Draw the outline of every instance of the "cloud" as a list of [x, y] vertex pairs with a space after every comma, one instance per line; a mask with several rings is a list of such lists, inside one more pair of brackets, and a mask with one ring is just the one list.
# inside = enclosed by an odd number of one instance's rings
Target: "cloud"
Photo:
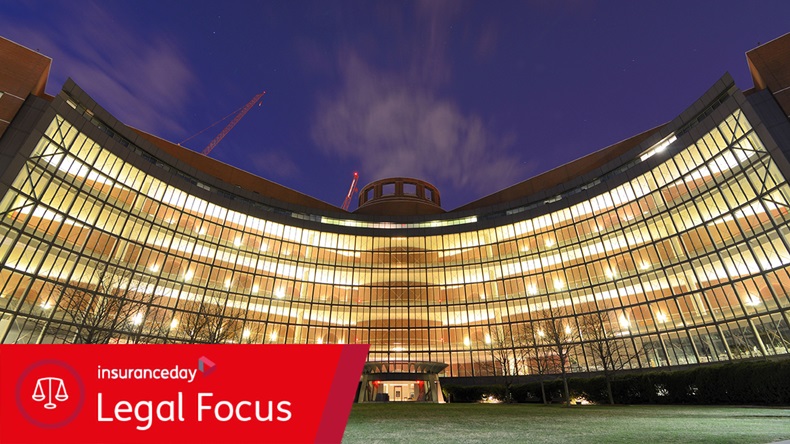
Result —
[[[365, 177], [371, 180], [396, 176], [414, 177], [427, 180], [439, 186], [449, 186], [458, 191], [483, 195], [513, 184], [523, 177], [524, 164], [513, 150], [514, 135], [493, 132], [481, 116], [461, 108], [453, 98], [441, 96], [442, 87], [452, 81], [452, 67], [447, 56], [452, 40], [450, 34], [455, 17], [460, 16], [459, 3], [422, 2], [417, 4], [414, 27], [404, 27], [402, 33], [396, 33], [399, 54], [406, 55], [395, 63], [389, 62], [389, 69], [379, 69], [375, 67], [356, 50], [346, 48], [339, 51], [337, 62], [340, 79], [339, 89], [320, 96], [312, 123], [311, 134], [314, 143], [327, 154], [356, 161]], [[481, 57], [488, 55], [497, 41], [495, 31], [489, 26], [484, 28], [476, 49]]]
[[182, 135], [186, 132], [173, 116], [184, 112], [189, 97], [197, 82], [192, 70], [176, 43], [164, 34], [151, 33], [143, 34], [127, 28], [114, 18], [112, 14], [95, 4], [84, 4], [82, 8], [64, 7], [48, 13], [58, 17], [57, 21], [48, 22], [45, 27], [36, 23], [0, 17], [0, 28], [8, 38], [36, 50], [54, 59], [47, 92], [56, 93], [67, 77], [71, 77], [97, 101], [123, 122], [150, 132]]
[[341, 60], [343, 85], [337, 94], [323, 98], [319, 103], [312, 129], [312, 138], [326, 153], [359, 160], [366, 177], [379, 178], [398, 176], [416, 177], [435, 182], [441, 182], [480, 194], [493, 192], [513, 183], [519, 176], [520, 159], [508, 151], [512, 144], [512, 137], [494, 134], [487, 129], [481, 117], [463, 111], [451, 100], [439, 97], [431, 88], [412, 84], [405, 77], [379, 72], [370, 67], [354, 54], [348, 53]]
[[268, 152], [255, 153], [249, 155], [250, 161], [257, 171], [262, 171], [281, 178], [292, 178], [298, 175], [300, 171], [299, 166], [287, 155], [278, 151], [266, 151]]

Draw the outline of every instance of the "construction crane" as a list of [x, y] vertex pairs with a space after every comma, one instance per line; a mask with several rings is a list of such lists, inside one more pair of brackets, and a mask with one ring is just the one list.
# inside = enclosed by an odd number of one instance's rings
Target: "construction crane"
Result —
[[179, 146], [189, 140], [195, 137], [218, 124], [234, 114], [236, 114], [235, 118], [204, 148], [201, 154], [208, 156], [209, 154], [216, 146], [233, 128], [246, 114], [254, 105], [257, 101], [259, 106], [261, 105], [261, 101], [266, 92], [265, 90], [252, 98], [246, 105], [221, 119], [203, 130], [188, 138], [178, 144]]
[[265, 90], [252, 98], [249, 103], [246, 104], [236, 116], [220, 133], [215, 139], [210, 142], [202, 152], [203, 155], [208, 156], [210, 153], [222, 139], [226, 136], [254, 105], [257, 101], [260, 107], [262, 97], [266, 94]]
[[351, 200], [354, 194], [358, 191], [357, 186], [359, 177], [358, 172], [354, 172], [352, 182], [346, 197], [343, 203], [341, 208], [344, 210], [348, 210]]

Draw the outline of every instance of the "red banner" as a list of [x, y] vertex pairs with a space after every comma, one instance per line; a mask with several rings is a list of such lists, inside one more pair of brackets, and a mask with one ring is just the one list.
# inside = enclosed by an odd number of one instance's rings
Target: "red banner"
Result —
[[340, 442], [343, 434], [368, 349], [368, 345], [0, 345], [0, 442], [50, 443], [123, 442], [168, 443], [231, 443]]

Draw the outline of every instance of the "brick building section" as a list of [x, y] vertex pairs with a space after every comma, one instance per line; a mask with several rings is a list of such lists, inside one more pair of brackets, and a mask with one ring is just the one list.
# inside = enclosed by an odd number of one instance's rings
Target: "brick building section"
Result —
[[0, 138], [3, 134], [27, 97], [31, 94], [41, 97], [49, 98], [44, 91], [50, 70], [52, 60], [44, 55], [24, 47], [0, 36]]

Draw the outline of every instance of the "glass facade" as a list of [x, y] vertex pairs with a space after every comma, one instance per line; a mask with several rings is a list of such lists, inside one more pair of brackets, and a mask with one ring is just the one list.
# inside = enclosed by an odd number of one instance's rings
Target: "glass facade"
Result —
[[345, 221], [332, 215], [313, 218], [312, 223], [269, 221], [261, 211], [239, 212], [190, 193], [187, 186], [171, 183], [118, 153], [121, 145], [108, 150], [60, 114], [55, 116], [0, 201], [0, 336], [3, 343], [130, 342], [370, 343], [369, 361], [426, 361], [448, 363], [445, 376], [481, 376], [505, 373], [530, 374], [539, 370], [518, 357], [530, 349], [545, 357], [555, 352], [544, 333], [546, 319], [561, 325], [569, 340], [568, 371], [594, 371], [603, 368], [581, 319], [594, 313], [629, 368], [645, 368], [786, 354], [790, 348], [788, 320], [790, 277], [790, 187], [744, 111], [737, 108], [712, 121], [703, 136], [666, 139], [633, 158], [650, 168], [635, 168], [580, 193], [571, 203], [509, 212], [498, 219], [448, 215], [446, 221], [402, 225], [396, 234], [367, 220]]

